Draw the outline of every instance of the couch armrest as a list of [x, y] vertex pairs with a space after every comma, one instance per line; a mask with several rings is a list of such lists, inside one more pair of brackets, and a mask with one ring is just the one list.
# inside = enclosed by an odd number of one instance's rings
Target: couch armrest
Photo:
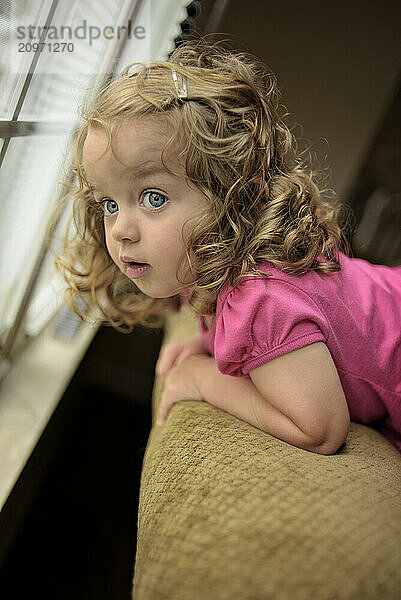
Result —
[[[311, 453], [289, 445], [206, 403], [188, 401], [174, 405], [167, 423], [162, 428], [152, 427], [143, 463], [138, 520], [138, 537], [133, 596], [134, 600], [246, 600], [327, 600], [379, 600], [398, 600], [401, 588], [401, 455], [382, 435], [364, 425], [352, 423], [347, 441], [337, 454], [328, 456]], [[196, 319], [184, 305], [179, 312], [168, 317], [164, 343], [196, 335], [198, 328]], [[153, 398], [153, 410], [156, 415], [162, 384], [156, 377]]]

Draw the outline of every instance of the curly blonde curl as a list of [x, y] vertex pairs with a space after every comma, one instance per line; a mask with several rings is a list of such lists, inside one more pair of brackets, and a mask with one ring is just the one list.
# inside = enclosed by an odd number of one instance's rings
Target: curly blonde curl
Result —
[[[185, 43], [176, 49], [168, 61], [158, 61], [148, 64], [132, 63], [92, 101], [78, 135], [76, 145], [76, 169], [79, 185], [74, 191], [73, 218], [76, 230], [75, 237], [66, 234], [64, 253], [55, 261], [69, 285], [66, 298], [73, 310], [83, 318], [78, 298], [99, 309], [105, 321], [117, 328], [128, 331], [137, 323], [150, 327], [161, 327], [166, 313], [178, 310], [181, 304], [180, 295], [162, 299], [149, 298], [116, 267], [106, 249], [102, 214], [97, 209], [81, 163], [82, 147], [90, 126], [103, 127], [108, 133], [110, 146], [114, 129], [122, 122], [148, 116], [163, 118], [173, 127], [173, 133], [162, 152], [177, 140], [180, 144], [185, 161], [186, 176], [209, 200], [209, 208], [197, 221], [184, 247], [182, 259], [190, 259], [190, 251], [197, 257], [196, 281], [191, 284], [182, 284], [182, 291], [191, 290], [190, 306], [198, 316], [215, 314], [218, 293], [228, 279], [232, 286], [248, 274], [268, 276], [257, 268], [260, 262], [267, 261], [287, 273], [302, 274], [310, 270], [328, 274], [340, 270], [339, 252], [350, 253], [346, 227], [352, 227], [353, 216], [350, 207], [335, 199], [333, 190], [318, 188], [317, 171], [311, 168], [308, 148], [300, 152], [296, 138], [285, 123], [286, 113], [282, 114], [276, 78], [260, 60], [246, 53], [226, 49], [221, 42], [210, 45], [201, 39]], [[171, 70], [188, 80], [188, 101], [178, 100]]]

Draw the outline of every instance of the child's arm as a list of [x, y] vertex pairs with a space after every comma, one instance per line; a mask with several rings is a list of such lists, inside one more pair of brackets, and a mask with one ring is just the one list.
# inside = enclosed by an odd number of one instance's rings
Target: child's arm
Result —
[[329, 351], [324, 343], [318, 342], [277, 358], [249, 372], [250, 378], [238, 378], [220, 374], [214, 360], [207, 357], [200, 357], [196, 371], [198, 388], [202, 397], [209, 403], [230, 413], [264, 431], [280, 439], [303, 449], [322, 454], [331, 454], [337, 450], [347, 437], [350, 419], [347, 405], [338, 374]]

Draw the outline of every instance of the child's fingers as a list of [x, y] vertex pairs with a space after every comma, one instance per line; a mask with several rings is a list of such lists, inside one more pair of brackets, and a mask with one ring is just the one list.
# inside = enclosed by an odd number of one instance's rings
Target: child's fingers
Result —
[[161, 361], [156, 364], [156, 368], [155, 371], [157, 376], [163, 376], [168, 369], [166, 363], [166, 361]]
[[163, 371], [163, 366], [162, 362], [159, 361], [156, 363], [155, 372], [157, 376], [161, 376]]
[[205, 353], [205, 348], [202, 341], [197, 338], [194, 339], [186, 340], [182, 342], [167, 344], [162, 349], [155, 368], [156, 375], [164, 377], [173, 367], [177, 366], [186, 359], [192, 355]]
[[175, 367], [182, 363], [185, 360], [192, 356], [196, 355], [198, 353], [189, 351], [184, 351], [178, 356], [173, 366]]
[[173, 361], [172, 357], [164, 357], [161, 361], [157, 363], [155, 371], [157, 376], [164, 376], [170, 369], [172, 365]]
[[160, 372], [156, 370], [156, 374], [159, 376], [165, 377], [170, 371], [172, 369], [179, 366], [182, 362], [191, 356], [192, 356], [198, 353], [192, 352], [183, 352], [176, 356], [174, 361], [170, 362], [167, 366], [161, 365]]
[[180, 348], [176, 346], [170, 347], [166, 346], [160, 356], [156, 364], [155, 371], [157, 376], [162, 376], [166, 374], [172, 367], [176, 360], [180, 352]]

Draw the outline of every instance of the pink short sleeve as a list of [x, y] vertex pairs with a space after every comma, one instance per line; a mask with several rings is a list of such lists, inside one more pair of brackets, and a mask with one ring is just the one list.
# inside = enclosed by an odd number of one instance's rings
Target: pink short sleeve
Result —
[[248, 376], [249, 371], [277, 357], [315, 342], [326, 341], [329, 331], [327, 320], [313, 299], [305, 292], [292, 283], [278, 279], [265, 279], [261, 277], [244, 278], [236, 287], [231, 290], [222, 302], [221, 311], [216, 320], [215, 344], [214, 353], [217, 366], [220, 372], [233, 376]]

